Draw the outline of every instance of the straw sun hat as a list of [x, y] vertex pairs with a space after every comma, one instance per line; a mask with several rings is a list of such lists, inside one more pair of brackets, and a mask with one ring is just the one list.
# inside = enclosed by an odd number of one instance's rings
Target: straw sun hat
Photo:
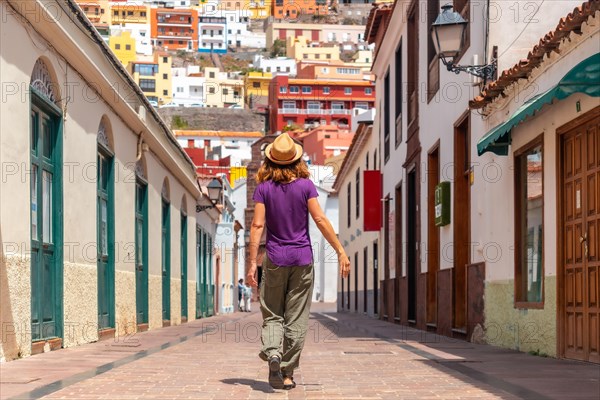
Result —
[[265, 152], [266, 157], [270, 159], [273, 162], [280, 165], [288, 165], [293, 163], [302, 157], [303, 153], [303, 149], [301, 145], [295, 143], [291, 137], [287, 133], [283, 133], [276, 138], [273, 142], [266, 147]]

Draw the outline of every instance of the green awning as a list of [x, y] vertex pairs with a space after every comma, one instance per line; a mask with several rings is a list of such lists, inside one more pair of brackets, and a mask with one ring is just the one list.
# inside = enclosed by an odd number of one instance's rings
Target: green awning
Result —
[[562, 100], [575, 93], [584, 93], [592, 97], [600, 97], [600, 53], [597, 53], [581, 62], [567, 73], [558, 84], [541, 94], [534, 96], [526, 102], [505, 122], [495, 127], [480, 139], [477, 144], [477, 148], [479, 156], [488, 151], [501, 156], [508, 156], [508, 147], [511, 141], [511, 130], [517, 125], [540, 110], [544, 105], [552, 103], [554, 99]]

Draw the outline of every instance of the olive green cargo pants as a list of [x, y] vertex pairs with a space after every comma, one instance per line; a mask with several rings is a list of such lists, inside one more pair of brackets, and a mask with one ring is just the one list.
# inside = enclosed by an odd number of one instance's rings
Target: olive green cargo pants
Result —
[[281, 267], [272, 264], [268, 257], [265, 257], [262, 273], [260, 300], [262, 316], [263, 316], [261, 358], [265, 360], [274, 355], [280, 356], [282, 373], [286, 376], [293, 376], [294, 369], [298, 367], [300, 355], [303, 348], [307, 331], [314, 279], [313, 265], [303, 266]]

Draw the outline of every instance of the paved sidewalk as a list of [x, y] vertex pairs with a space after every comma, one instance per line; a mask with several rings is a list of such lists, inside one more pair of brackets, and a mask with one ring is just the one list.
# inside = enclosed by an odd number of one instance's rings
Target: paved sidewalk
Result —
[[353, 314], [333, 312], [333, 305], [314, 304], [304, 353], [295, 377], [298, 387], [290, 391], [272, 390], [267, 382], [267, 366], [257, 356], [260, 345], [260, 313], [238, 313], [194, 321], [181, 325], [138, 334], [125, 340], [105, 341], [30, 357], [0, 365], [0, 398], [97, 399], [396, 399], [600, 399], [600, 365], [543, 358], [521, 353], [449, 339]]

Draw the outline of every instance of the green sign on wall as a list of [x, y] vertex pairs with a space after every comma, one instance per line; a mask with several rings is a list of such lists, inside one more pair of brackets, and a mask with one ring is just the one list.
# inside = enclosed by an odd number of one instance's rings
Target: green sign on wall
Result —
[[450, 181], [443, 181], [438, 184], [435, 189], [435, 197], [434, 201], [435, 211], [435, 226], [444, 226], [450, 223]]

